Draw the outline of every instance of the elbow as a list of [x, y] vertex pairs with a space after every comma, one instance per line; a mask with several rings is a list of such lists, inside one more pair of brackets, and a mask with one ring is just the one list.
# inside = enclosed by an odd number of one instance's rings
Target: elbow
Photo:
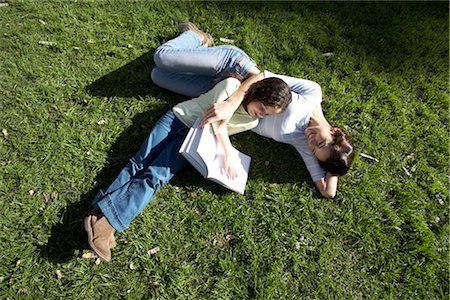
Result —
[[313, 81], [311, 81], [311, 87], [310, 85], [311, 91], [311, 93], [319, 96], [322, 97], [322, 90], [321, 86], [317, 83]]
[[329, 199], [333, 199], [336, 195], [336, 191], [327, 191], [323, 190], [325, 191], [321, 191], [322, 196]]

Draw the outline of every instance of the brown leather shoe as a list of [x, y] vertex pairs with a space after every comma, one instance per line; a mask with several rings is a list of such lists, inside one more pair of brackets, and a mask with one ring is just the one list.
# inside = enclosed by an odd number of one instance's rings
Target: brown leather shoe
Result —
[[112, 235], [109, 242], [109, 246], [111, 249], [115, 247], [116, 247], [117, 244], [115, 239], [114, 235]]
[[191, 31], [195, 32], [200, 38], [200, 39], [205, 47], [211, 46], [212, 45], [214, 41], [211, 35], [205, 32], [200, 30], [196, 25], [190, 22], [181, 22], [183, 23], [179, 23], [179, 30], [180, 32]]
[[104, 261], [108, 263], [111, 259], [111, 253], [110, 249], [116, 245], [114, 235], [115, 230], [104, 216], [100, 214], [90, 213], [84, 220], [84, 227], [88, 235], [88, 242], [93, 251]]

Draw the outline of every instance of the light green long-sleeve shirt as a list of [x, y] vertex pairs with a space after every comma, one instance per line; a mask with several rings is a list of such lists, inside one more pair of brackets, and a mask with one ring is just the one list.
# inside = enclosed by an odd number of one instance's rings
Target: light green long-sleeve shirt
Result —
[[[196, 98], [191, 99], [178, 104], [173, 109], [174, 114], [188, 127], [192, 127], [197, 118], [202, 118], [206, 110], [215, 103], [223, 101], [230, 97], [238, 88], [240, 84], [239, 80], [232, 78], [227, 78], [217, 84], [209, 91]], [[241, 132], [252, 129], [258, 125], [259, 119], [248, 115], [244, 108], [241, 105], [235, 112], [230, 120], [227, 124], [227, 130], [229, 135], [235, 134]], [[215, 134], [217, 132], [218, 122], [212, 123]]]

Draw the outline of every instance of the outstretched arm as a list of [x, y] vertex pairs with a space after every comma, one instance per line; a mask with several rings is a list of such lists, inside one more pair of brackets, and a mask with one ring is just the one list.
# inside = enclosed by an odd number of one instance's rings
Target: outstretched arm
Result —
[[319, 180], [315, 181], [316, 186], [324, 197], [329, 198], [334, 198], [337, 190], [338, 176], [331, 175], [331, 173], [327, 172], [326, 177]]
[[220, 102], [216, 103], [207, 109], [201, 121], [201, 125], [202, 127], [206, 125], [217, 121], [221, 121], [219, 127], [220, 128], [224, 126], [230, 119], [235, 111], [239, 106], [242, 102], [245, 94], [251, 85], [256, 82], [264, 79], [264, 75], [258, 68], [254, 67], [249, 71], [250, 77], [246, 79], [234, 93], [225, 101]]

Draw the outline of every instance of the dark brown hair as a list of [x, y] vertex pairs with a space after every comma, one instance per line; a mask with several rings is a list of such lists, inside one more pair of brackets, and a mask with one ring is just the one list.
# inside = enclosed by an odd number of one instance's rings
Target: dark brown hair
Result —
[[270, 77], [254, 83], [251, 85], [244, 97], [242, 104], [245, 110], [247, 110], [247, 106], [250, 102], [257, 101], [262, 103], [266, 106], [281, 108], [282, 113], [287, 107], [292, 99], [291, 91], [288, 85], [282, 80], [274, 77]]
[[333, 142], [331, 146], [331, 155], [327, 160], [323, 161], [318, 160], [320, 165], [325, 171], [337, 176], [341, 176], [345, 175], [348, 171], [353, 161], [354, 157], [354, 146], [351, 140], [340, 127], [333, 127]]

